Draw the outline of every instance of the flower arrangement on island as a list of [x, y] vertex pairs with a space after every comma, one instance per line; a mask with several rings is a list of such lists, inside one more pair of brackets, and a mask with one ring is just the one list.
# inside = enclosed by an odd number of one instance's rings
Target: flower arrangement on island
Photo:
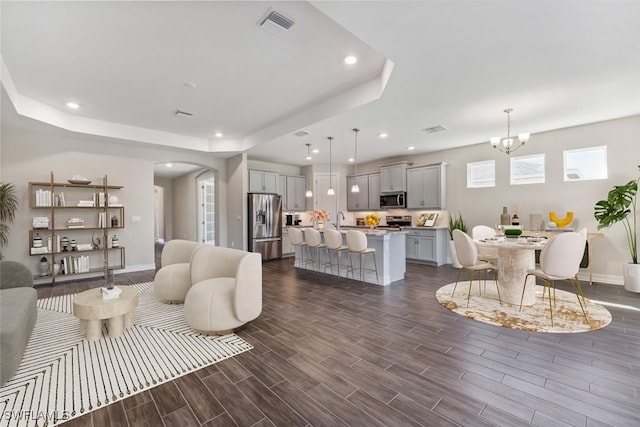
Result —
[[311, 219], [312, 221], [321, 222], [327, 221], [329, 218], [329, 213], [327, 210], [321, 209], [317, 209], [313, 211], [311, 215]]
[[377, 226], [380, 222], [381, 218], [378, 214], [374, 213], [371, 213], [365, 217], [365, 224], [368, 226], [373, 227]]

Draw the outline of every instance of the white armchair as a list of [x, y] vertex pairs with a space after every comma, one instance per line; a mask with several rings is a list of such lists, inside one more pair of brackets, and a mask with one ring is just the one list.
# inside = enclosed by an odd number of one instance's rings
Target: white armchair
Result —
[[200, 332], [210, 334], [226, 334], [259, 316], [262, 310], [262, 262], [260, 254], [222, 247], [208, 246], [202, 246], [195, 251], [191, 260], [191, 279], [192, 285], [185, 299], [185, 316], [190, 327]]
[[161, 267], [154, 277], [154, 289], [156, 297], [161, 301], [171, 303], [183, 303], [188, 291], [191, 286], [190, 273], [190, 263], [191, 257], [195, 250], [203, 245], [197, 242], [175, 239], [167, 242], [164, 247], [161, 256]]

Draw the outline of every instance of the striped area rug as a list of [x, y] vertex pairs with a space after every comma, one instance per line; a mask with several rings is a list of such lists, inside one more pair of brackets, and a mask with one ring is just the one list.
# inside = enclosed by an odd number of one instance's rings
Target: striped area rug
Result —
[[152, 282], [131, 285], [139, 291], [139, 304], [134, 313], [134, 327], [128, 328], [120, 338], [110, 338], [104, 328], [102, 338], [91, 343], [85, 340], [79, 331], [79, 320], [72, 315], [74, 294], [38, 300], [38, 315], [36, 324], [18, 371], [14, 377], [0, 389], [0, 426], [53, 426], [100, 408], [253, 348], [250, 344], [233, 334], [222, 336], [206, 336], [195, 333], [186, 323], [183, 305], [165, 305], [154, 298]]

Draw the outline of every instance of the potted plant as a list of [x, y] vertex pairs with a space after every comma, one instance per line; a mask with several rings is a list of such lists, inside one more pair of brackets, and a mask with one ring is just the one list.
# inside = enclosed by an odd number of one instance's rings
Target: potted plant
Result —
[[[9, 228], [8, 223], [11, 223], [14, 219], [19, 203], [13, 185], [9, 183], [0, 183], [0, 247], [5, 246], [8, 242]], [[2, 254], [0, 251], [0, 259], [2, 259]]]
[[457, 218], [452, 215], [449, 216], [449, 223], [450, 247], [452, 266], [456, 268], [462, 268], [462, 266], [459, 262], [456, 255], [455, 248], [453, 240], [453, 230], [458, 229], [466, 233], [467, 231], [467, 225], [463, 219], [459, 211]]
[[598, 201], [595, 205], [595, 210], [594, 214], [595, 218], [598, 222], [598, 230], [611, 226], [616, 223], [620, 222], [624, 225], [629, 249], [632, 261], [631, 263], [627, 262], [623, 266], [624, 285], [627, 290], [634, 292], [640, 292], [640, 264], [638, 264], [637, 237], [637, 195], [640, 177], [620, 186], [615, 186], [609, 191], [607, 199]]

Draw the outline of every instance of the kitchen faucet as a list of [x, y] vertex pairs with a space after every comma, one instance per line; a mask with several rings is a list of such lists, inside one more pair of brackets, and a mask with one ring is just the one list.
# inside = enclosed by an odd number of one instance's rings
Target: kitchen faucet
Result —
[[339, 211], [337, 217], [337, 222], [336, 226], [337, 230], [340, 230], [341, 220], [342, 217], [342, 220], [345, 220], [345, 216], [343, 212], [341, 211]]

